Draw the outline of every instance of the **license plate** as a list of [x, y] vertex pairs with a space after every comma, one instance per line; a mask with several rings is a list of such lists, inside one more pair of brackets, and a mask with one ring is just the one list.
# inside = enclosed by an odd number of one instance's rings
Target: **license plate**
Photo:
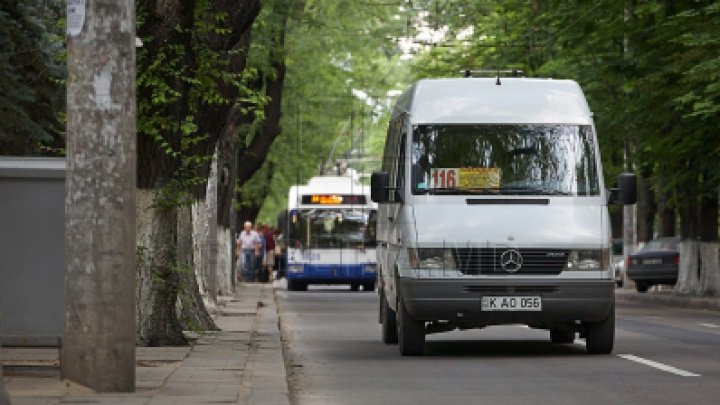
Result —
[[481, 308], [482, 311], [542, 311], [542, 299], [538, 296], [487, 296], [482, 297]]
[[662, 259], [660, 258], [653, 258], [649, 259], [643, 259], [642, 262], [645, 265], [653, 265], [662, 264]]

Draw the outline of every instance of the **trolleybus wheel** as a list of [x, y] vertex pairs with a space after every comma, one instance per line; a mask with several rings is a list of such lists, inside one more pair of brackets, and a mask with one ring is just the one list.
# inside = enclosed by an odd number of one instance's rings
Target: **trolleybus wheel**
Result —
[[293, 291], [306, 291], [308, 286], [307, 282], [296, 280], [288, 280], [288, 290]]

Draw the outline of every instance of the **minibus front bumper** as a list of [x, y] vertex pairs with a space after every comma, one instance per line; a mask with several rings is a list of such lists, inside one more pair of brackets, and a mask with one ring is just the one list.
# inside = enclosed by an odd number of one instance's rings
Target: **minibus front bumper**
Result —
[[[399, 278], [400, 294], [405, 307], [412, 318], [425, 321], [446, 321], [477, 326], [521, 323], [533, 326], [550, 326], [560, 323], [597, 322], [604, 320], [614, 307], [614, 280], [529, 280], [479, 279], [448, 280]], [[541, 299], [541, 310], [496, 310], [490, 311], [482, 307], [483, 297], [512, 297]]]

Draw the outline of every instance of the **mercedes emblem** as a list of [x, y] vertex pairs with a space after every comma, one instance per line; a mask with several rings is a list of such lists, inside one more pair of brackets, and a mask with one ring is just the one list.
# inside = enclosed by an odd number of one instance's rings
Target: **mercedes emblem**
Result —
[[523, 263], [523, 259], [521, 253], [516, 249], [511, 249], [503, 252], [500, 257], [500, 264], [502, 269], [510, 273], [514, 273], [521, 269]]

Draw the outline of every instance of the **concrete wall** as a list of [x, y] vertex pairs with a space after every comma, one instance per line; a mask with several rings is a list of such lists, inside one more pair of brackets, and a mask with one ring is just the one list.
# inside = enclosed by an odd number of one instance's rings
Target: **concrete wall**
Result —
[[62, 334], [64, 307], [64, 234], [65, 158], [30, 158], [0, 157], [0, 323], [0, 343], [7, 345], [57, 345]]

